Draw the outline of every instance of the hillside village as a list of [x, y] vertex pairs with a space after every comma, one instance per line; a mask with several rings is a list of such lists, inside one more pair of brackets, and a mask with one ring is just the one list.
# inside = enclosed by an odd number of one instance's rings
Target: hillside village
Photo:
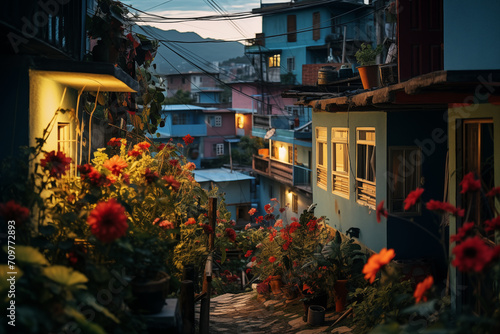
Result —
[[2, 243], [2, 308], [7, 311], [0, 333], [9, 333], [13, 326], [25, 333], [85, 332], [90, 333], [230, 333], [393, 333], [430, 332], [434, 327], [446, 333], [494, 333], [500, 329], [498, 281], [500, 270], [500, 52], [500, 29], [495, 29], [500, 5], [493, 1], [409, 0], [302, 0], [261, 4], [250, 13], [262, 17], [262, 31], [243, 43], [206, 40], [190, 32], [188, 47], [170, 40], [183, 34], [134, 24], [133, 7], [114, 0], [33, 1], [11, 2], [0, 16], [5, 121], [1, 123], [0, 236]]

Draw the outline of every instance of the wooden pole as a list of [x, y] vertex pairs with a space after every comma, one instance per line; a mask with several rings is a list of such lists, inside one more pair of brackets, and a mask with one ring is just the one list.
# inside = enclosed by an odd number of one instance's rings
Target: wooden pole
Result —
[[195, 316], [194, 293], [194, 286], [193, 281], [189, 280], [185, 280], [181, 282], [180, 297], [180, 303], [182, 322], [182, 334], [195, 334]]
[[203, 288], [202, 293], [204, 293], [205, 297], [201, 299], [200, 312], [200, 317], [199, 326], [200, 334], [209, 334], [209, 324], [210, 302], [212, 271], [213, 258], [212, 253], [214, 249], [215, 239], [215, 230], [217, 210], [217, 198], [213, 197], [209, 197], [209, 206], [208, 210], [209, 224], [213, 231], [209, 234], [208, 245], [209, 255], [206, 262], [204, 273]]

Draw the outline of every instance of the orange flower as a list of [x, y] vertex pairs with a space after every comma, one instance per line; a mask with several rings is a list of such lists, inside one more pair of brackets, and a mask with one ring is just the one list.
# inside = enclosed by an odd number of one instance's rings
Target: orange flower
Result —
[[416, 300], [416, 303], [418, 303], [422, 300], [427, 302], [427, 296], [425, 296], [426, 291], [430, 289], [433, 285], [434, 281], [432, 276], [428, 276], [428, 277], [418, 284], [414, 292], [414, 296]]
[[365, 275], [365, 279], [370, 281], [370, 283], [373, 283], [379, 270], [393, 259], [395, 255], [394, 249], [389, 249], [383, 248], [379, 254], [375, 254], [370, 257], [364, 267], [362, 271]]
[[269, 261], [270, 263], [274, 263], [276, 260], [277, 259], [273, 256], [271, 256], [270, 258], [269, 256]]
[[191, 225], [196, 224], [196, 220], [193, 218], [189, 218], [187, 222], [185, 222], [185, 225]]
[[87, 222], [91, 229], [92, 234], [103, 243], [109, 243], [125, 235], [128, 228], [127, 217], [125, 213], [125, 208], [114, 199], [112, 198], [106, 202], [100, 202], [90, 213], [87, 219]]
[[128, 166], [125, 160], [124, 160], [120, 157], [117, 155], [115, 155], [104, 163], [103, 166], [109, 170], [111, 171], [111, 173], [118, 176], [122, 171], [122, 170]]

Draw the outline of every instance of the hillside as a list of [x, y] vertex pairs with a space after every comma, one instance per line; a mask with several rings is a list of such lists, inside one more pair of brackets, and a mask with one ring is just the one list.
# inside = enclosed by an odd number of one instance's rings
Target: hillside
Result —
[[[137, 33], [146, 35], [164, 41], [160, 46], [154, 62], [157, 67], [157, 72], [163, 74], [169, 74], [192, 71], [201, 71], [197, 66], [202, 67], [204, 70], [212, 72], [216, 70], [212, 63], [214, 61], [222, 62], [231, 58], [240, 57], [244, 55], [244, 45], [238, 42], [213, 42], [219, 40], [209, 39], [205, 39], [193, 32], [179, 32], [175, 30], [163, 30], [149, 26], [141, 26], [134, 29]], [[176, 43], [167, 41], [174, 41], [191, 42], [189, 43]], [[193, 42], [204, 42], [202, 43], [191, 43]]]

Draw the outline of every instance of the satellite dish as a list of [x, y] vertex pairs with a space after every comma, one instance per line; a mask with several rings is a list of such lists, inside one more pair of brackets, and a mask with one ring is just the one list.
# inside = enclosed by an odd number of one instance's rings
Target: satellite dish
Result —
[[271, 128], [271, 129], [267, 131], [265, 137], [264, 135], [264, 139], [269, 139], [274, 135], [276, 130], [273, 128]]

